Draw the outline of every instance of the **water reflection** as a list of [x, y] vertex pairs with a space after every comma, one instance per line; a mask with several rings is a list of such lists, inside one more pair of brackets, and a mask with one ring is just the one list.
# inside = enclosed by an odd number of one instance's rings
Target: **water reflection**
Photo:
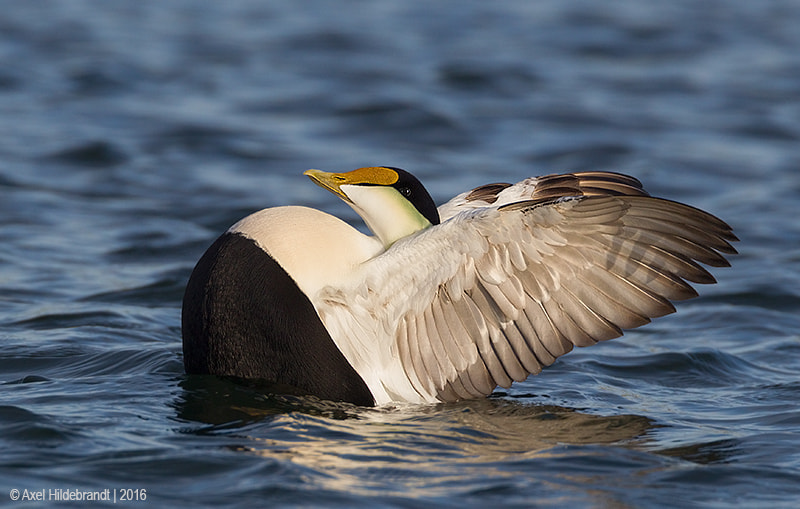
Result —
[[740, 439], [721, 439], [703, 443], [692, 444], [665, 449], [658, 451], [662, 455], [684, 459], [703, 465], [710, 464], [730, 462], [735, 456], [741, 454], [742, 450], [742, 444]]
[[179, 382], [182, 391], [179, 397], [174, 403], [179, 419], [183, 421], [207, 424], [201, 429], [212, 432], [230, 428], [235, 429], [266, 420], [270, 417], [297, 412], [302, 414], [315, 415], [333, 419], [357, 418], [361, 408], [349, 404], [324, 401], [309, 396], [293, 395], [291, 387], [261, 384], [257, 382], [223, 377], [190, 375]]
[[[526, 404], [504, 397], [440, 405], [406, 405], [373, 409], [321, 401], [307, 397], [263, 395], [258, 388], [212, 377], [187, 377], [181, 385], [183, 389], [175, 408], [183, 422], [202, 423], [202, 427], [190, 426], [185, 432], [220, 435], [230, 440], [225, 446], [231, 450], [262, 456], [313, 473], [314, 482], [328, 489], [398, 496], [418, 490], [428, 496], [447, 493], [457, 485], [459, 490], [497, 489], [504, 479], [516, 477], [526, 462], [559, 461], [560, 457], [585, 457], [588, 466], [604, 454], [602, 446], [633, 445], [643, 442], [654, 424], [648, 417], [633, 415], [597, 416], [562, 407]], [[572, 483], [562, 470], [558, 475], [561, 482]], [[601, 446], [575, 450], [573, 446]]]

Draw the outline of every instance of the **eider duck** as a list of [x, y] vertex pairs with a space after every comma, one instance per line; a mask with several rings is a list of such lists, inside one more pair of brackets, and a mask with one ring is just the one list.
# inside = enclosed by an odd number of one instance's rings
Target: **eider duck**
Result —
[[650, 196], [636, 178], [611, 172], [581, 172], [530, 178], [515, 184], [490, 184], [462, 193], [438, 208], [422, 184], [412, 174], [395, 167], [367, 167], [344, 173], [305, 171], [312, 181], [340, 197], [360, 215], [374, 236], [366, 235], [331, 214], [302, 206], [284, 206], [260, 210], [236, 223], [210, 246], [191, 273], [183, 301], [182, 329], [185, 370], [190, 374], [211, 374], [264, 381], [324, 399], [369, 406], [395, 402], [432, 403], [484, 397], [540, 371], [576, 346], [587, 346], [622, 335], [622, 331], [675, 311], [672, 302], [698, 295], [689, 283], [715, 283], [713, 276], [699, 264], [715, 267], [730, 265], [722, 254], [734, 254], [732, 228], [712, 215], [691, 206]]

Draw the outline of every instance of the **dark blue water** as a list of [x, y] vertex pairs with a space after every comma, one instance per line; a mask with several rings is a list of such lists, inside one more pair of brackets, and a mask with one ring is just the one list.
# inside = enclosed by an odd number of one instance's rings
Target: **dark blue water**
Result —
[[[146, 499], [130, 506], [530, 507], [797, 507], [800, 490], [800, 3], [784, 1], [562, 2], [364, 2], [154, 1], [7, 2], [0, 13], [0, 504], [11, 504], [12, 489], [145, 490]], [[265, 394], [230, 382], [183, 375], [179, 315], [183, 288], [194, 263], [218, 234], [254, 209], [291, 203], [316, 206], [355, 222], [354, 212], [301, 176], [307, 167], [341, 171], [377, 163], [402, 167], [420, 176], [439, 203], [478, 184], [567, 170], [612, 169], [638, 176], [651, 193], [702, 207], [730, 222], [741, 239], [732, 268], [715, 270], [719, 285], [701, 288], [701, 298], [678, 305], [679, 312], [609, 343], [571, 353], [542, 374], [484, 401], [412, 408], [370, 409]], [[69, 505], [65, 502], [16, 502], [21, 507]]]

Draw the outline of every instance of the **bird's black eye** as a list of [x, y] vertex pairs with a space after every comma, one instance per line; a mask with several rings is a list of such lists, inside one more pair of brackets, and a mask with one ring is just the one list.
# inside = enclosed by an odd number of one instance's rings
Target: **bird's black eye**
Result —
[[411, 196], [412, 192], [411, 188], [409, 187], [403, 186], [398, 189], [401, 195], [407, 198]]

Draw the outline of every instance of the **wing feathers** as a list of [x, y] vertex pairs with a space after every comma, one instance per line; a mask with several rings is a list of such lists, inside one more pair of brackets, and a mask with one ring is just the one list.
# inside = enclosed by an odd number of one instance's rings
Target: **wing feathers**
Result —
[[[465, 339], [470, 343], [471, 350], [470, 355], [471, 361], [465, 375], [469, 377], [472, 385], [484, 395], [491, 393], [495, 386], [508, 379], [507, 375], [490, 344], [489, 335], [489, 329], [482, 313], [469, 295], [463, 294], [459, 300], [450, 300], [455, 314], [468, 335]], [[399, 336], [397, 340], [401, 341], [403, 337]]]
[[489, 327], [490, 333], [491, 345], [495, 353], [501, 364], [506, 376], [498, 380], [498, 385], [508, 389], [513, 381], [521, 381], [525, 379], [528, 374], [523, 367], [518, 357], [511, 347], [503, 331], [497, 325], [491, 324]]
[[[583, 172], [574, 174], [542, 177], [514, 184], [489, 185], [464, 194], [440, 208], [444, 222], [398, 242], [381, 255], [363, 265], [364, 281], [350, 293], [358, 306], [384, 307], [385, 315], [373, 312], [353, 313], [354, 320], [379, 320], [379, 328], [362, 323], [350, 330], [394, 330], [391, 341], [397, 364], [422, 400], [454, 400], [488, 395], [498, 385], [506, 387], [547, 366], [576, 346], [587, 346], [622, 335], [623, 329], [638, 327], [675, 310], [672, 302], [698, 295], [689, 283], [714, 283], [714, 278], [701, 264], [713, 267], [728, 266], [724, 255], [737, 253], [730, 243], [737, 240], [728, 224], [696, 208], [649, 196], [637, 179], [615, 173]], [[346, 308], [340, 304], [320, 313], [321, 317]], [[335, 323], [346, 323], [340, 315]]]
[[428, 394], [437, 392], [434, 386], [434, 381], [423, 359], [426, 356], [430, 357], [430, 349], [427, 338], [420, 338], [418, 334], [417, 322], [417, 318], [413, 316], [408, 316], [405, 321], [407, 327], [406, 331], [407, 335], [402, 337], [408, 344], [409, 355], [411, 360], [410, 364], [404, 364], [406, 373], [410, 373], [409, 377], [410, 381], [417, 391], [422, 394]]
[[[426, 343], [430, 345], [430, 349], [423, 352], [423, 361], [433, 381], [435, 387], [439, 388], [444, 387], [450, 373], [458, 372], [452, 363], [443, 342], [445, 338], [440, 335], [437, 329], [432, 309], [437, 304], [433, 304], [422, 313], [420, 323], [424, 324]], [[419, 341], [421, 347], [424, 341]]]
[[[583, 194], [595, 197], [567, 200], [551, 199], [564, 192], [567, 181], [552, 179], [548, 188], [526, 203], [505, 204], [498, 209], [503, 213], [521, 215], [524, 227], [516, 231], [507, 229], [505, 217], [496, 230], [486, 234], [489, 244], [487, 252], [474, 263], [479, 283], [468, 292], [481, 315], [488, 319], [489, 334], [494, 355], [485, 347], [479, 350], [494, 381], [503, 386], [537, 372], [576, 346], [587, 346], [622, 335], [622, 329], [645, 325], [652, 318], [674, 312], [671, 301], [694, 297], [696, 293], [687, 282], [712, 283], [715, 279], [698, 262], [711, 266], [725, 266], [728, 262], [721, 253], [736, 252], [727, 241], [736, 239], [726, 224], [699, 210], [673, 202], [648, 197], [635, 180], [617, 184], [603, 181], [600, 174], [598, 183], [607, 187], [583, 187]], [[608, 194], [636, 194], [617, 198]], [[558, 210], [560, 216], [552, 218], [552, 210]], [[458, 371], [450, 375], [459, 378]]]
[[[584, 275], [586, 283], [591, 285], [603, 297], [598, 296], [597, 301], [607, 301], [639, 315], [647, 317], [657, 317], [674, 312], [675, 308], [667, 299], [639, 285], [634, 281], [625, 278], [611, 271], [587, 271]], [[589, 301], [589, 296], [583, 299]]]
[[[537, 356], [544, 365], [549, 365], [553, 363], [555, 359], [571, 351], [574, 345], [561, 331], [555, 324], [556, 316], [551, 316], [543, 303], [537, 302], [532, 308], [531, 313], [525, 313], [528, 319], [535, 329], [538, 342], [541, 347], [540, 351], [536, 351], [536, 343], [534, 343], [534, 350]], [[561, 313], [556, 309], [555, 314], [560, 317]], [[566, 323], [563, 327], [567, 327]]]
[[541, 302], [529, 301], [526, 307], [526, 321], [520, 320], [520, 325], [524, 327], [528, 324], [533, 331], [534, 335], [528, 335], [526, 329], [526, 337], [536, 357], [543, 366], [550, 366], [556, 358], [568, 352], [573, 348], [573, 344], [563, 336], [559, 330], [554, 326], [550, 317]]
[[576, 172], [576, 173], [560, 175], [556, 174], [537, 178], [535, 191], [532, 197], [535, 199], [552, 197], [573, 196], [616, 195], [647, 195], [639, 181], [632, 177], [616, 173], [606, 172]]
[[524, 335], [517, 325], [517, 322], [510, 322], [502, 328], [503, 333], [517, 358], [525, 371], [525, 377], [530, 373], [537, 373], [541, 371], [541, 365], [531, 348], [526, 340]]

